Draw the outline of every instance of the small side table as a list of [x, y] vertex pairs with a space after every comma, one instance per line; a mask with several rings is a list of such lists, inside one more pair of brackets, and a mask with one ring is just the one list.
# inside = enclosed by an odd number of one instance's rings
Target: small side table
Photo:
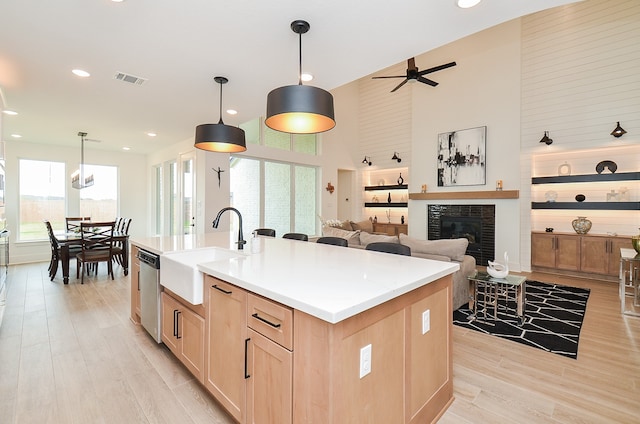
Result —
[[478, 301], [478, 293], [483, 293], [484, 321], [487, 322], [487, 310], [489, 306], [493, 306], [493, 315], [494, 323], [497, 318], [498, 300], [502, 295], [508, 301], [510, 288], [514, 291], [514, 299], [516, 303], [516, 314], [519, 319], [519, 324], [523, 325], [525, 320], [526, 286], [526, 277], [510, 275], [504, 278], [495, 278], [484, 272], [477, 271], [467, 277], [470, 283], [470, 302], [469, 306], [473, 313], [471, 317], [472, 320], [477, 319]]
[[619, 296], [621, 303], [621, 313], [625, 315], [636, 316], [640, 316], [640, 255], [633, 249], [621, 248], [620, 270], [619, 281]]

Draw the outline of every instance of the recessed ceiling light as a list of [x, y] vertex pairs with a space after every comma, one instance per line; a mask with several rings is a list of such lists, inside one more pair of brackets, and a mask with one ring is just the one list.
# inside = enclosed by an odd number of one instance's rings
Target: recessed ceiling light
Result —
[[226, 112], [230, 115], [236, 115], [238, 112], [236, 110], [232, 109], [227, 109]]
[[5, 113], [5, 114], [13, 116], [18, 115], [18, 113], [12, 110], [4, 110], [3, 113]]
[[157, 136], [157, 134], [153, 132], [147, 132], [147, 134], [149, 137], [153, 137]]
[[12, 134], [10, 135], [14, 138], [20, 138], [23, 137], [19, 134]]
[[77, 76], [82, 77], [89, 77], [90, 75], [90, 73], [86, 71], [79, 69], [75, 69], [71, 72]]
[[466, 9], [466, 8], [470, 8], [475, 6], [481, 2], [481, 0], [456, 0], [456, 3], [458, 7]]
[[113, 2], [120, 3], [120, 2], [124, 2], [124, 0], [110, 0]]
[[123, 147], [122, 149], [126, 151], [129, 151], [130, 149], [130, 147]]
[[312, 80], [313, 80], [313, 75], [306, 73], [302, 73], [301, 76], [301, 80], [304, 82], [308, 82]]

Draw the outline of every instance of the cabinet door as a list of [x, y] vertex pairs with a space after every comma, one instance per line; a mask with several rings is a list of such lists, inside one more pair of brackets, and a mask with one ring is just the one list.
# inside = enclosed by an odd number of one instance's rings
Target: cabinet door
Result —
[[181, 313], [178, 317], [178, 328], [181, 344], [179, 359], [197, 378], [201, 382], [203, 382], [204, 372], [205, 320], [204, 319], [188, 309], [182, 308]]
[[617, 276], [619, 275], [620, 263], [621, 256], [620, 255], [620, 249], [625, 248], [632, 249], [633, 247], [632, 243], [630, 238], [619, 237], [615, 237], [610, 239], [609, 250], [609, 257], [607, 273], [608, 275]]
[[133, 322], [139, 324], [140, 322], [140, 290], [139, 283], [140, 263], [137, 257], [138, 247], [134, 245], [131, 245], [131, 260], [128, 262], [132, 264], [131, 269], [131, 283], [130, 292], [131, 296], [130, 317]]
[[249, 360], [247, 387], [247, 424], [268, 424], [272, 423], [287, 424], [292, 422], [292, 352], [286, 349], [249, 328], [248, 333], [250, 339], [248, 356]]
[[556, 263], [555, 258], [555, 235], [549, 234], [532, 233], [531, 238], [531, 261], [533, 266], [538, 266], [543, 267], [554, 268]]
[[246, 310], [247, 306], [247, 292], [239, 288], [206, 275], [206, 289], [208, 293], [207, 338], [208, 352], [205, 386], [231, 414], [240, 424], [245, 422], [246, 387], [245, 378], [246, 354], [247, 345], [245, 341], [247, 332]]
[[589, 272], [597, 274], [606, 274], [608, 267], [608, 260], [610, 244], [610, 240], [608, 237], [592, 236], [581, 236], [581, 266], [580, 271]]
[[180, 356], [179, 341], [178, 336], [177, 317], [180, 312], [180, 304], [164, 292], [161, 293], [162, 317], [161, 324], [162, 322], [161, 339], [165, 344], [176, 356]]
[[560, 269], [577, 271], [580, 267], [580, 245], [581, 237], [572, 235], [556, 235], [555, 251], [556, 257], [556, 268]]

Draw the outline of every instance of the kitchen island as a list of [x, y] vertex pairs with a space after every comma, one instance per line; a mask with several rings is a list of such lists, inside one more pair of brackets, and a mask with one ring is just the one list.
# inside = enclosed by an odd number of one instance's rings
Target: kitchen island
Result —
[[[457, 264], [277, 238], [252, 239], [243, 251], [237, 251], [229, 233], [215, 233], [189, 239], [132, 239], [132, 246], [161, 254], [161, 281], [163, 285], [163, 341], [238, 422], [309, 423], [423, 423], [437, 420], [453, 399], [451, 336], [451, 274], [459, 268]], [[201, 305], [177, 295], [181, 283], [162, 281], [163, 264], [190, 256], [185, 250], [206, 248], [234, 253], [230, 255], [213, 254], [211, 261], [203, 260], [195, 266], [202, 275]], [[132, 297], [132, 319], [136, 313]]]

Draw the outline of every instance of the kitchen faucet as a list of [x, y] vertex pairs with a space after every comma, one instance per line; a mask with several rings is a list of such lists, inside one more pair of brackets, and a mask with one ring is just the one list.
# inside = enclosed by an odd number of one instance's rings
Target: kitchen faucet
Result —
[[238, 241], [237, 242], [238, 246], [238, 250], [243, 250], [243, 245], [247, 243], [243, 238], [242, 221], [242, 217], [240, 212], [236, 208], [230, 207], [225, 207], [219, 211], [217, 215], [212, 224], [214, 228], [218, 228], [219, 223], [221, 216], [225, 211], [229, 210], [233, 211], [238, 215], [239, 221]]

